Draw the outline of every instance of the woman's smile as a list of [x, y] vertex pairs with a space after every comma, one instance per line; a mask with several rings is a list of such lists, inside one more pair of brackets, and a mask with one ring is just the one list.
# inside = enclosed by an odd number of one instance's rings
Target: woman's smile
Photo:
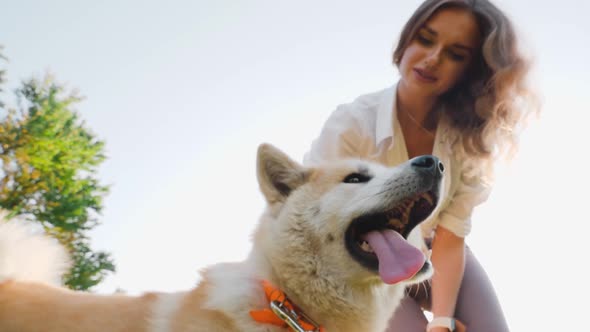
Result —
[[433, 83], [437, 81], [438, 79], [435, 75], [428, 71], [418, 68], [414, 68], [413, 71], [415, 73], [415, 77], [420, 81], [427, 83]]

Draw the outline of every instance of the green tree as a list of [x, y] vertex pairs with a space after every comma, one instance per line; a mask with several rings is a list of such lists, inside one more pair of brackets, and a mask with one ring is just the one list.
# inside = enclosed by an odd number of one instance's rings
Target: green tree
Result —
[[[74, 265], [68, 275], [64, 276], [64, 283], [72, 289], [87, 290], [101, 282], [108, 273], [116, 270], [109, 253], [92, 251], [86, 233], [98, 224], [98, 217], [102, 207], [102, 200], [109, 188], [100, 184], [96, 176], [97, 166], [104, 162], [104, 142], [98, 139], [88, 130], [73, 108], [82, 99], [74, 92], [68, 92], [49, 75], [44, 80], [28, 79], [16, 90], [17, 106], [13, 108], [0, 107], [3, 116], [0, 120], [0, 162], [2, 167], [0, 185], [0, 207], [9, 211], [12, 216], [20, 215], [41, 223], [47, 232], [58, 239], [71, 253]], [[4, 71], [0, 75], [0, 83], [4, 78]]]

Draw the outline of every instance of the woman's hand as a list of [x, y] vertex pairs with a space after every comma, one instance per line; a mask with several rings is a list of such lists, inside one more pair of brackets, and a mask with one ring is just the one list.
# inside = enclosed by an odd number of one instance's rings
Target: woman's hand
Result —
[[435, 327], [437, 328], [432, 328], [427, 332], [448, 332], [450, 331], [446, 328], [442, 327]]

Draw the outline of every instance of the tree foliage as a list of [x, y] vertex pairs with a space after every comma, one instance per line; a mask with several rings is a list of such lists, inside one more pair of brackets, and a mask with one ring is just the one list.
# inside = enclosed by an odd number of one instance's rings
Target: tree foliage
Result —
[[[104, 143], [88, 130], [73, 108], [82, 99], [74, 92], [68, 92], [50, 76], [43, 79], [28, 79], [16, 90], [17, 106], [13, 108], [0, 107], [3, 116], [0, 122], [0, 159], [2, 176], [0, 182], [0, 207], [9, 211], [12, 216], [20, 215], [41, 223], [47, 232], [58, 239], [72, 253], [73, 267], [64, 280], [66, 285], [73, 289], [86, 290], [99, 283], [110, 272], [114, 272], [115, 267], [109, 254], [102, 252], [93, 252], [90, 248], [87, 232], [98, 224], [98, 216], [102, 208], [103, 198], [108, 191], [108, 187], [100, 184], [96, 175], [97, 167], [105, 160]], [[0, 81], [5, 77], [1, 72]]]

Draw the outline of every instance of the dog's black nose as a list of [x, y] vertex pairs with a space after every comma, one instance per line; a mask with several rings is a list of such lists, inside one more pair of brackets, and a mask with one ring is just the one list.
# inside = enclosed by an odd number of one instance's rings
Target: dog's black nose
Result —
[[442, 162], [436, 157], [431, 155], [424, 155], [416, 157], [411, 160], [411, 166], [415, 168], [420, 170], [429, 172], [436, 176], [441, 176], [444, 172], [444, 166]]

